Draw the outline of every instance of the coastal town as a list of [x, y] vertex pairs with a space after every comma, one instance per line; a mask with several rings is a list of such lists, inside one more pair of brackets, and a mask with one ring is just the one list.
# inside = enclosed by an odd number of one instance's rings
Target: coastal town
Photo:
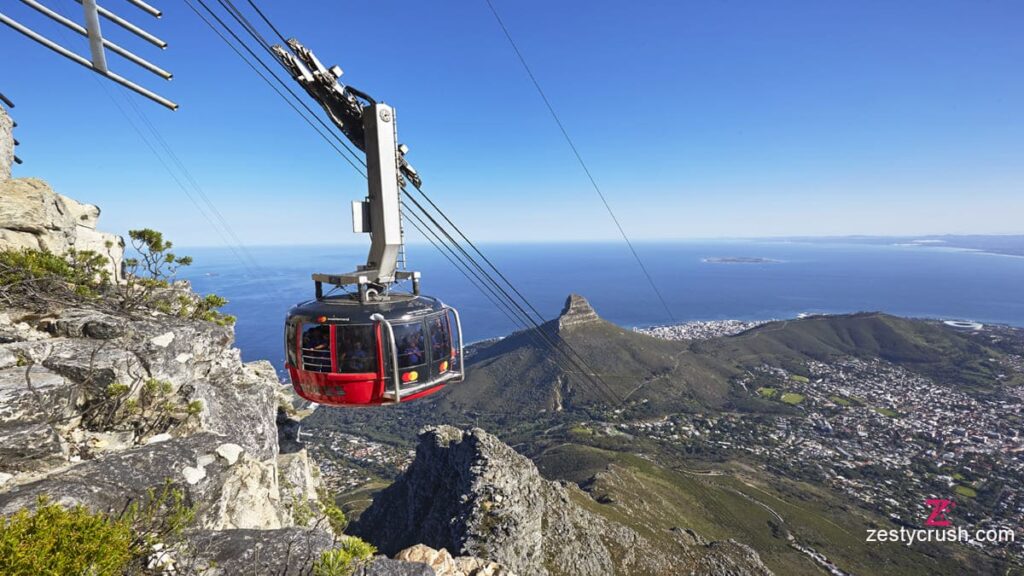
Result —
[[643, 328], [632, 328], [635, 332], [662, 339], [679, 341], [684, 340], [705, 340], [738, 334], [771, 321], [772, 320], [751, 321], [729, 320], [714, 320], [710, 321], [694, 321], [677, 324], [655, 326]]
[[1006, 388], [986, 397], [976, 397], [877, 359], [844, 358], [830, 362], [810, 361], [800, 375], [776, 366], [760, 365], [735, 382], [748, 394], [760, 400], [779, 404], [780, 414], [678, 414], [651, 421], [615, 423], [614, 428], [620, 432], [659, 440], [695, 455], [751, 458], [763, 467], [782, 476], [821, 483], [849, 495], [901, 525], [919, 528], [927, 514], [924, 498], [947, 498], [956, 502], [955, 516], [958, 525], [1015, 534], [1012, 542], [984, 544], [1024, 552], [1024, 437], [1020, 419], [1024, 408], [1024, 387]]
[[392, 478], [405, 469], [411, 462], [414, 456], [414, 451], [374, 441], [355, 435], [328, 429], [319, 429], [314, 437], [304, 439], [320, 469], [322, 479], [327, 487], [334, 493], [342, 493], [356, 489], [378, 478]]
[[[1011, 541], [968, 544], [995, 555], [1024, 556], [1024, 388], [1018, 375], [1024, 375], [1024, 355], [1011, 352], [1024, 349], [1024, 330], [992, 325], [966, 333], [986, 344], [1006, 344], [1000, 357], [977, 358], [987, 369], [986, 382], [973, 389], [968, 383], [940, 381], [878, 358], [840, 357], [805, 361], [783, 367], [766, 363], [754, 365], [732, 381], [738, 395], [747, 397], [759, 409], [675, 413], [660, 418], [623, 421], [621, 408], [610, 412], [603, 418], [574, 425], [590, 434], [648, 439], [693, 461], [710, 462], [744, 461], [777, 476], [827, 486], [890, 519], [895, 525], [920, 529], [928, 513], [925, 498], [945, 498], [955, 501], [954, 525], [1012, 535]], [[405, 449], [336, 430], [323, 430], [310, 444], [328, 486], [337, 493], [356, 490], [381, 479], [391, 479], [409, 465], [414, 454]], [[765, 321], [703, 321], [633, 330], [669, 340], [703, 340], [737, 334], [758, 327]]]

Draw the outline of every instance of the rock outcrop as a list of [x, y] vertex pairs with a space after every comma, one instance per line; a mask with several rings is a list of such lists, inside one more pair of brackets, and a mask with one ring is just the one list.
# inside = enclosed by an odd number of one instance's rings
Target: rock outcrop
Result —
[[471, 556], [492, 561], [517, 574], [541, 575], [672, 574], [770, 574], [751, 549], [739, 544], [698, 541], [683, 534], [667, 533], [656, 542], [589, 509], [601, 506], [574, 485], [544, 480], [532, 462], [481, 429], [463, 430], [441, 425], [422, 430], [415, 460], [396, 482], [376, 495], [373, 503], [352, 527], [351, 531], [376, 545], [385, 554], [395, 554], [418, 543], [459, 556]]
[[567, 299], [564, 307], [557, 320], [559, 331], [570, 328], [595, 322], [600, 320], [600, 318], [590, 304], [583, 296], [576, 294], [570, 294]]
[[[174, 488], [194, 515], [184, 540], [162, 565], [175, 564], [178, 573], [191, 573], [185, 559], [209, 559], [208, 574], [230, 574], [260, 566], [256, 573], [309, 574], [313, 560], [336, 542], [319, 507], [320, 473], [303, 448], [292, 441], [284, 455], [280, 449], [278, 425], [285, 391], [268, 362], [242, 363], [231, 327], [151, 310], [121, 311], [102, 294], [94, 299], [41, 301], [30, 309], [6, 308], [0, 312], [0, 516], [35, 505], [42, 494], [65, 506], [81, 504], [91, 509], [118, 514], [131, 502], [144, 503], [164, 487]], [[56, 194], [39, 180], [19, 179], [0, 182], [0, 249], [45, 248], [60, 254], [70, 248], [92, 248], [102, 239], [107, 256], [119, 258], [123, 243], [117, 237], [94, 231], [99, 210]], [[166, 288], [183, 297], [195, 298], [184, 282]], [[268, 559], [265, 553], [283, 550], [289, 554]]]
[[[100, 209], [95, 206], [81, 203], [55, 192], [42, 180], [31, 178], [8, 179], [0, 177], [0, 249], [45, 249], [61, 255], [72, 249], [83, 251], [89, 250], [109, 258], [108, 272], [114, 280], [120, 279], [124, 250], [124, 240], [118, 236], [96, 230]], [[4, 163], [0, 157], [0, 167]]]
[[2, 104], [0, 104], [0, 183], [11, 177], [11, 168], [13, 163], [14, 153], [13, 122], [7, 113]]
[[417, 544], [398, 553], [394, 559], [408, 562], [425, 564], [431, 568], [436, 576], [516, 576], [514, 572], [498, 563], [479, 558], [466, 556], [454, 557], [445, 549], [436, 550], [422, 544]]

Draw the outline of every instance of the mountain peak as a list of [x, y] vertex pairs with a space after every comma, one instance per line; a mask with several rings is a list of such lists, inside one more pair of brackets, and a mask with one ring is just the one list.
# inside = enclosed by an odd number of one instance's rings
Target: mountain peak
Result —
[[570, 294], [567, 299], [564, 307], [558, 319], [558, 325], [559, 329], [595, 322], [600, 320], [600, 318], [587, 300], [583, 296], [576, 294]]
[[533, 462], [481, 428], [464, 429], [441, 425], [421, 429], [414, 460], [392, 485], [375, 494], [371, 505], [351, 526], [351, 531], [390, 555], [417, 543], [462, 556], [488, 559], [494, 571], [479, 570], [472, 573], [536, 575], [649, 574], [729, 574], [763, 576], [771, 574], [751, 548], [731, 542], [708, 542], [699, 536], [677, 537], [674, 532], [654, 530], [655, 538], [640, 533], [582, 504], [593, 501], [574, 484], [546, 480]]

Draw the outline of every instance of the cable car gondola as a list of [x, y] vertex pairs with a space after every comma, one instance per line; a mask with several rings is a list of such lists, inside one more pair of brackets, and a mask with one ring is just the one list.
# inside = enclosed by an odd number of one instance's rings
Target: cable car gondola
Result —
[[[373, 101], [368, 95], [338, 81], [342, 73], [339, 67], [324, 68], [312, 53], [295, 40], [288, 41], [289, 50], [277, 45], [273, 50], [290, 73], [327, 112], [330, 118], [356, 147], [365, 152], [369, 194], [364, 201], [352, 203], [353, 231], [372, 234], [367, 262], [348, 274], [313, 274], [315, 298], [291, 308], [285, 323], [286, 367], [296, 394], [310, 401], [333, 406], [374, 405], [403, 402], [429, 395], [447, 384], [464, 380], [461, 324], [457, 310], [419, 292], [420, 273], [397, 269], [402, 243], [400, 190], [407, 179], [420, 186], [419, 176], [404, 158], [407, 147], [398, 145], [393, 107]], [[402, 281], [412, 281], [412, 293], [397, 292], [394, 285]], [[324, 293], [324, 284], [340, 289], [355, 287], [355, 292]]]
[[439, 390], [442, 385], [463, 378], [458, 366], [461, 358], [461, 338], [457, 311], [433, 298], [408, 294], [392, 294], [388, 301], [369, 305], [361, 304], [356, 297], [348, 295], [313, 300], [296, 306], [290, 311], [286, 331], [288, 368], [296, 393], [309, 400], [330, 405], [369, 404], [412, 400]]

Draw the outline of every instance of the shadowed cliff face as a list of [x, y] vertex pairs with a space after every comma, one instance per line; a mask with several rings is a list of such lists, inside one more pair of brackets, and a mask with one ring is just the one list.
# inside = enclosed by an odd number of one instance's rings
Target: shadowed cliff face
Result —
[[670, 574], [697, 573], [770, 574], [751, 549], [733, 542], [707, 542], [686, 532], [662, 534], [656, 541], [588, 509], [592, 506], [601, 507], [573, 485], [543, 480], [533, 463], [481, 429], [461, 430], [447, 425], [422, 430], [414, 462], [394, 484], [376, 495], [374, 503], [350, 529], [389, 555], [418, 542], [436, 548], [443, 548], [455, 555], [470, 555], [495, 561], [519, 574], [543, 575]]

